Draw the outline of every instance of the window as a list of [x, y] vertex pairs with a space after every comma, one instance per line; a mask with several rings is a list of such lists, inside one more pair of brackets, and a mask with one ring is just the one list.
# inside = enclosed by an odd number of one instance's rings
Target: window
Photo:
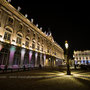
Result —
[[30, 33], [30, 30], [27, 30], [27, 33]]
[[33, 50], [35, 47], [35, 42], [33, 40], [32, 45]]
[[29, 37], [25, 37], [27, 38], [25, 39], [29, 41], [31, 39]]
[[23, 27], [20, 23], [19, 28], [21, 31]]
[[8, 28], [6, 28], [7, 31], [11, 33], [13, 33], [11, 32], [13, 31]]
[[43, 41], [42, 39], [42, 43], [43, 45]]
[[10, 33], [6, 32], [5, 31], [4, 38], [4, 39], [10, 41], [11, 35]]
[[43, 47], [42, 45], [41, 51], [43, 52]]
[[33, 33], [33, 37], [35, 37], [35, 33]]
[[29, 47], [29, 43], [30, 42], [26, 41], [25, 46], [28, 47]]
[[40, 48], [40, 45], [38, 43], [37, 45], [37, 50], [41, 49]]
[[47, 53], [49, 53], [49, 49], [47, 49]]
[[19, 32], [17, 35], [18, 35], [16, 43], [19, 44], [21, 44], [22, 36]]
[[40, 37], [38, 37], [38, 42], [40, 42]]
[[17, 41], [16, 42], [17, 44], [21, 44], [21, 38], [19, 37], [17, 37]]
[[1, 12], [0, 10], [0, 14], [1, 16]]

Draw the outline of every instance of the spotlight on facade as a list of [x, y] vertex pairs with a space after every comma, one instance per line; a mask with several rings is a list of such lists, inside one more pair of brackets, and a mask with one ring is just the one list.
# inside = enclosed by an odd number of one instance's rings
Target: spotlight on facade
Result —
[[26, 19], [28, 16], [26, 13], [25, 15]]
[[19, 5], [17, 10], [20, 11], [21, 9], [21, 7]]
[[46, 34], [46, 30], [44, 33]]
[[67, 41], [65, 41], [65, 47], [67, 50], [69, 46]]
[[32, 24], [34, 20], [32, 18], [31, 20]]
[[38, 24], [36, 24], [36, 27], [38, 27]]
[[40, 27], [40, 30], [42, 30], [42, 27]]
[[6, 0], [10, 3], [12, 1], [10, 0]]

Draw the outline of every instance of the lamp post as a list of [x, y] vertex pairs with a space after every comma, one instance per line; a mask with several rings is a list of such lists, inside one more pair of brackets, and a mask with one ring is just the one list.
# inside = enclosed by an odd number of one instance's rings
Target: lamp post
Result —
[[68, 49], [69, 45], [68, 46], [68, 41], [65, 41], [66, 54], [67, 66], [67, 75], [71, 75], [69, 63], [68, 53]]

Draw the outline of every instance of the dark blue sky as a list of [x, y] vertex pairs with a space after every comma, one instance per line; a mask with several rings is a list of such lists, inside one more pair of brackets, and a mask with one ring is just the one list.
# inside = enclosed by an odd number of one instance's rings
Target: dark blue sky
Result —
[[39, 3], [35, 2], [37, 3], [32, 3], [28, 0], [27, 1], [26, 3], [26, 0], [12, 0], [11, 4], [15, 7], [19, 6], [23, 9], [20, 12], [25, 15], [27, 12], [29, 20], [30, 19], [32, 18], [34, 19], [34, 23], [37, 24], [38, 22], [39, 26], [39, 27], [43, 27], [43, 31], [47, 31], [48, 33], [48, 30], [51, 30], [53, 36], [56, 42], [61, 45], [61, 46], [64, 50], [64, 44], [65, 40], [68, 40], [70, 48], [70, 52], [72, 55], [73, 50], [85, 50], [89, 49], [90, 51], [90, 42], [89, 37], [90, 39], [89, 35], [90, 37], [89, 30], [89, 18], [88, 9], [88, 5], [83, 3], [84, 4], [79, 3], [81, 4], [72, 3], [74, 4], [65, 4], [57, 3], [59, 4], [45, 3], [43, 4]]

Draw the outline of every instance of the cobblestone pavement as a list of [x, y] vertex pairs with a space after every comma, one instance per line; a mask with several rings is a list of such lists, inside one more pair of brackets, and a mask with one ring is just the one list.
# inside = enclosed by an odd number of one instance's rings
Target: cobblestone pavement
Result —
[[66, 71], [57, 71], [53, 70], [55, 71], [49, 70], [33, 70], [31, 71], [16, 72], [10, 73], [0, 74], [0, 90], [6, 90], [4, 89], [9, 90], [14, 89], [14, 90], [18, 89], [22, 89], [23, 90], [23, 89], [38, 90], [47, 90], [45, 89], [53, 90], [57, 89], [58, 90], [67, 90], [65, 89], [73, 90], [71, 89], [76, 90], [76, 89], [81, 90], [89, 90], [90, 88], [90, 72], [88, 71], [73, 70], [71, 75], [66, 75]]

